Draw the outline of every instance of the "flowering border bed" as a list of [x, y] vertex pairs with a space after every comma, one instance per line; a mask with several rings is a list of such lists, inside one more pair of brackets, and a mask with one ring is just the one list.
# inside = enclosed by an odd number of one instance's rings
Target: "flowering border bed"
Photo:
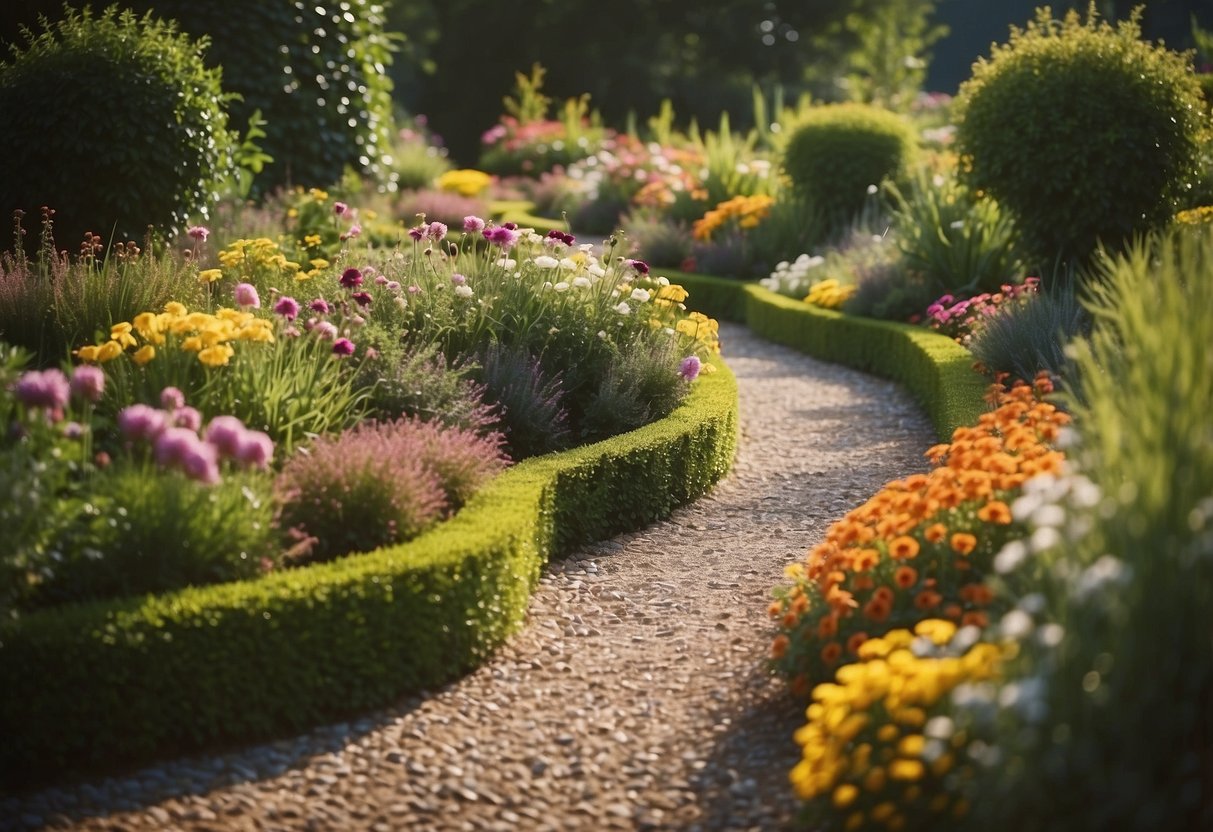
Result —
[[736, 449], [738, 401], [735, 377], [717, 360], [718, 372], [701, 377], [686, 402], [667, 418], [630, 433], [564, 453], [527, 460], [504, 473], [474, 497], [456, 517], [411, 542], [317, 566], [271, 574], [256, 581], [189, 589], [159, 596], [49, 610], [0, 627], [0, 736], [0, 766], [5, 784], [15, 785], [224, 744], [267, 738], [387, 704], [405, 692], [443, 683], [476, 665], [520, 625], [543, 561], [570, 547], [644, 525], [705, 492], [729, 470]]
[[950, 338], [918, 326], [847, 315], [779, 295], [755, 284], [709, 276], [667, 271], [662, 272], [689, 291], [696, 310], [720, 319], [743, 322], [757, 335], [827, 361], [838, 363], [903, 383], [929, 414], [939, 439], [946, 441], [957, 427], [973, 424], [981, 413], [988, 409], [984, 397], [989, 381], [972, 369], [975, 360], [970, 352]]

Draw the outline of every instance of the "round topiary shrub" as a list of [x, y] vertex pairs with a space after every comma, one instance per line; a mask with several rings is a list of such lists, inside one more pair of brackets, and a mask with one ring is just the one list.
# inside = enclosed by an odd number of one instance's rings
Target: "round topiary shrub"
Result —
[[224, 88], [242, 97], [231, 105], [232, 121], [242, 127], [257, 109], [266, 121], [260, 147], [273, 159], [256, 178], [255, 186], [263, 191], [281, 184], [324, 186], [337, 182], [348, 165], [385, 183], [394, 179], [390, 154], [393, 126], [391, 84], [386, 68], [390, 64], [395, 41], [385, 33], [383, 4], [377, 0], [345, 0], [331, 4], [293, 0], [208, 0], [121, 0], [123, 5], [142, 11], [153, 8], [158, 15], [177, 19], [183, 31], [212, 39], [207, 61], [223, 69]]
[[12, 59], [0, 64], [0, 113], [4, 114], [4, 129], [0, 131], [0, 210], [6, 215], [19, 208], [33, 215], [42, 204], [55, 209], [59, 248], [74, 247], [87, 229], [108, 237], [143, 239], [149, 225], [171, 233], [194, 214], [205, 216], [219, 183], [232, 171], [232, 146], [219, 71], [205, 67], [202, 57], [206, 44], [178, 33], [173, 24], [111, 8], [100, 14], [65, 10], [65, 17], [13, 49]]
[[1198, 83], [1186, 57], [1140, 39], [1140, 9], [1115, 27], [1098, 19], [1092, 3], [1085, 20], [1074, 10], [1058, 21], [1043, 7], [1023, 31], [1013, 26], [1008, 44], [994, 46], [990, 59], [980, 59], [959, 92], [957, 140], [964, 165], [975, 187], [985, 189], [1015, 216], [1025, 240], [1040, 262], [1088, 258], [1100, 242], [1114, 248], [1136, 233], [1164, 225], [1198, 177], [1201, 143], [1207, 128]]
[[849, 219], [862, 209], [871, 186], [878, 186], [885, 178], [902, 179], [916, 150], [915, 135], [909, 123], [895, 113], [866, 104], [845, 103], [825, 105], [811, 109], [789, 138], [785, 150], [783, 164], [796, 189], [833, 219]]

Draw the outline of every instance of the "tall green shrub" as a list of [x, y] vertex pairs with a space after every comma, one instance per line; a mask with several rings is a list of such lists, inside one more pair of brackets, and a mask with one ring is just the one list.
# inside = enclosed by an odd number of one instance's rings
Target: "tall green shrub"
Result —
[[1014, 213], [1026, 241], [1041, 261], [1088, 257], [1100, 241], [1115, 247], [1134, 234], [1163, 225], [1198, 178], [1199, 148], [1208, 128], [1201, 107], [1200, 90], [1186, 57], [1140, 39], [1140, 10], [1115, 27], [1098, 19], [1093, 3], [1084, 19], [1074, 10], [1058, 21], [1045, 6], [1025, 29], [1013, 28], [1008, 44], [994, 46], [990, 59], [980, 59], [959, 94], [957, 141], [973, 183]]
[[85, 230], [142, 241], [149, 224], [170, 231], [181, 227], [189, 215], [205, 215], [221, 180], [231, 172], [231, 139], [219, 70], [206, 68], [203, 59], [206, 43], [177, 32], [175, 25], [111, 7], [102, 13], [66, 10], [63, 19], [28, 37], [0, 67], [0, 113], [4, 113], [4, 129], [0, 131], [0, 212], [22, 209], [32, 216], [42, 204], [55, 209], [59, 248], [75, 248]]
[[294, 0], [210, 0], [204, 3], [181, 0], [124, 0], [124, 4], [138, 10], [153, 9], [159, 15], [177, 19], [183, 31], [212, 38], [207, 62], [223, 67], [224, 88], [241, 96], [232, 106], [232, 118], [241, 125], [258, 109], [267, 122], [261, 147], [273, 160], [256, 179], [256, 187], [264, 189], [285, 183], [319, 187], [338, 181], [347, 164], [385, 182], [391, 181], [392, 85], [387, 73], [395, 43], [385, 32], [383, 6], [375, 0], [346, 0], [332, 4]]
[[908, 122], [896, 114], [870, 105], [847, 103], [811, 108], [789, 139], [785, 151], [783, 164], [796, 189], [834, 220], [845, 221], [862, 210], [870, 186], [877, 186], [886, 178], [897, 180], [905, 176], [916, 147], [915, 136]]

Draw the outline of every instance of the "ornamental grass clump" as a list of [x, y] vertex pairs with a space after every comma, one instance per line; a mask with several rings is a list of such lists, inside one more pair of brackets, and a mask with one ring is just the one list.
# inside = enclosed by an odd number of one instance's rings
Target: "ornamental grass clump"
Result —
[[858, 649], [856, 662], [839, 669], [834, 682], [816, 685], [806, 712], [808, 722], [794, 734], [802, 758], [789, 775], [797, 795], [804, 803], [804, 819], [818, 830], [881, 830], [951, 828], [970, 812], [970, 802], [958, 793], [957, 782], [972, 778], [976, 768], [967, 751], [974, 738], [959, 730], [947, 715], [950, 695], [961, 686], [976, 687], [997, 679], [1004, 649], [980, 640], [977, 627], [958, 629], [952, 621], [927, 618], [910, 629], [896, 629], [866, 642]]
[[473, 490], [506, 465], [499, 435], [479, 436], [474, 433], [410, 419], [391, 422], [368, 422], [336, 436], [319, 438], [307, 449], [288, 460], [277, 482], [278, 524], [298, 541], [290, 560], [295, 562], [322, 561], [411, 539], [461, 506]]
[[930, 615], [982, 628], [1011, 601], [1008, 591], [997, 592], [988, 581], [994, 556], [1007, 540], [1023, 534], [1014, 524], [1009, 505], [1027, 480], [1041, 473], [1059, 473], [1065, 456], [1052, 446], [1069, 418], [1041, 397], [1053, 388], [1044, 377], [1032, 386], [1021, 384], [1007, 390], [996, 386], [991, 394], [998, 408], [981, 416], [977, 425], [956, 429], [951, 443], [934, 446], [926, 454], [935, 465], [927, 474], [917, 474], [892, 482], [829, 529], [824, 540], [811, 550], [805, 562], [788, 568], [791, 585], [778, 588], [768, 611], [780, 628], [772, 644], [773, 668], [791, 681], [794, 692], [804, 696], [811, 685], [828, 678], [837, 666], [852, 662], [865, 641], [897, 627], [911, 626]]

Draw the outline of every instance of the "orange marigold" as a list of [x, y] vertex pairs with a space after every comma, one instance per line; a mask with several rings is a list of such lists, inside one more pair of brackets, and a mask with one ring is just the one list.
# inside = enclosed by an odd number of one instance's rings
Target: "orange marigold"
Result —
[[967, 533], [959, 532], [953, 534], [950, 541], [951, 548], [958, 553], [962, 555], [969, 555], [976, 547], [977, 543], [977, 539], [974, 535]]
[[916, 570], [908, 566], [901, 566], [896, 571], [894, 575], [894, 581], [901, 589], [907, 589], [915, 585], [918, 580], [918, 574]]
[[895, 559], [908, 559], [916, 557], [920, 551], [920, 547], [917, 540], [907, 535], [902, 535], [893, 539], [889, 544], [889, 556]]
[[997, 500], [992, 500], [978, 510], [978, 516], [982, 521], [998, 525], [1006, 525], [1012, 522], [1012, 516], [1009, 508], [1004, 502]]
[[771, 654], [774, 659], [780, 659], [785, 655], [790, 645], [790, 639], [785, 635], [781, 633], [773, 639], [771, 647]]
[[947, 529], [945, 525], [941, 523], [935, 523], [925, 529], [924, 535], [927, 540], [932, 543], [937, 543], [945, 539], [947, 533]]

